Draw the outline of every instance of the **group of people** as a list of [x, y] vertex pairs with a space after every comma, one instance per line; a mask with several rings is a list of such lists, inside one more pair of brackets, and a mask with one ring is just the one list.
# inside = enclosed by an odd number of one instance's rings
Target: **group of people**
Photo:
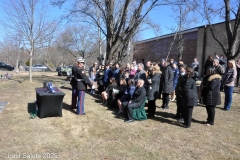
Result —
[[[214, 125], [215, 109], [216, 105], [220, 105], [221, 101], [220, 90], [224, 90], [225, 94], [224, 110], [230, 110], [232, 102], [232, 95], [235, 78], [239, 79], [240, 60], [238, 60], [236, 65], [234, 60], [226, 61], [222, 56], [215, 55], [214, 60], [210, 55], [204, 66], [204, 78], [201, 80], [198, 73], [199, 68], [199, 64], [196, 57], [190, 67], [186, 66], [181, 59], [177, 62], [172, 59], [169, 62], [162, 58], [160, 62], [148, 61], [146, 64], [133, 62], [122, 66], [118, 63], [112, 64], [98, 65], [96, 61], [89, 69], [89, 73], [90, 78], [85, 75], [83, 67], [84, 63], [82, 59], [77, 60], [77, 65], [73, 69], [73, 76], [71, 83], [73, 87], [72, 95], [72, 109], [76, 108], [76, 101], [78, 96], [77, 111], [78, 114], [85, 114], [84, 109], [84, 96], [87, 83], [91, 88], [91, 94], [93, 94], [95, 89], [94, 88], [93, 81], [97, 81], [98, 93], [102, 99], [102, 104], [111, 107], [117, 106], [119, 110], [117, 114], [124, 114], [125, 122], [129, 123], [134, 121], [133, 114], [133, 109], [141, 107], [147, 98], [148, 102], [148, 108], [146, 111], [148, 114], [148, 118], [152, 118], [155, 116], [156, 108], [156, 100], [159, 98], [163, 99], [161, 109], [169, 109], [169, 101], [176, 101], [177, 109], [176, 118], [187, 128], [191, 126], [193, 108], [202, 100], [203, 104], [205, 104], [208, 117], [205, 125], [208, 126]], [[198, 82], [201, 81], [201, 86], [197, 87], [196, 82]], [[236, 84], [238, 86], [238, 79]]]

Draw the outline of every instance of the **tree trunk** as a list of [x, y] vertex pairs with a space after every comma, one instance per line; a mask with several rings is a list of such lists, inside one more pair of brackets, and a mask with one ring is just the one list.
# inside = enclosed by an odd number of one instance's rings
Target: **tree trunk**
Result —
[[32, 61], [33, 57], [32, 59], [33, 53], [32, 48], [30, 52], [29, 65], [29, 82], [32, 82]]

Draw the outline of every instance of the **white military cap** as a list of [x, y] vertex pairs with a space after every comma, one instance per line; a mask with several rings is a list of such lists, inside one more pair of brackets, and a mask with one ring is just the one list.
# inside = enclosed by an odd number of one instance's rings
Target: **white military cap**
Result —
[[76, 60], [77, 58], [77, 62], [84, 63], [85, 61], [86, 60], [81, 57], [77, 57]]

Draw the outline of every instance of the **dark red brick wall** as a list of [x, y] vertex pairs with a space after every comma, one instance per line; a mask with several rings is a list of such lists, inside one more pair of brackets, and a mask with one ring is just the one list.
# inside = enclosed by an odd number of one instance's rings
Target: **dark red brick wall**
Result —
[[[139, 63], [143, 58], [145, 62], [149, 60], [158, 61], [162, 58], [166, 58], [171, 44], [174, 38], [174, 36], [165, 37], [161, 38], [161, 36], [159, 39], [141, 43], [142, 42], [135, 44], [133, 52], [133, 59], [137, 60]], [[183, 40], [184, 38], [183, 45], [183, 54], [182, 58], [185, 64], [190, 65], [193, 61], [193, 60], [196, 56], [197, 51], [197, 47], [198, 31], [194, 31], [192, 32], [183, 34]], [[177, 52], [178, 54], [177, 46], [178, 48], [177, 39], [175, 39], [175, 42], [170, 53], [168, 57], [168, 61], [170, 58], [174, 58], [176, 62], [178, 59]]]

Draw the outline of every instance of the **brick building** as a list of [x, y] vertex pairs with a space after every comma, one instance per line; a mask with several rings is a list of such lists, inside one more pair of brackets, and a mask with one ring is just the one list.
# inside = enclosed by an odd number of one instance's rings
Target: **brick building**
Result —
[[[207, 58], [210, 54], [214, 58], [216, 54], [222, 54], [222, 50], [213, 38], [209, 28], [209, 26], [202, 26], [190, 29], [181, 32], [183, 39], [183, 51], [182, 60], [186, 65], [190, 66], [194, 58], [197, 58], [200, 64], [199, 72], [201, 76], [204, 69], [202, 69]], [[145, 62], [149, 60], [158, 61], [162, 58], [168, 58], [169, 61], [171, 57], [176, 61], [178, 61], [178, 38], [175, 38], [174, 44], [173, 42], [175, 34], [169, 34], [158, 37], [137, 42], [134, 44], [133, 53], [133, 58], [140, 63], [143, 58]], [[224, 23], [218, 23], [211, 26], [215, 31], [219, 37], [221, 37], [223, 44], [226, 40], [223, 33], [226, 32], [224, 28]], [[170, 49], [171, 43], [173, 43], [171, 51], [168, 55]]]

